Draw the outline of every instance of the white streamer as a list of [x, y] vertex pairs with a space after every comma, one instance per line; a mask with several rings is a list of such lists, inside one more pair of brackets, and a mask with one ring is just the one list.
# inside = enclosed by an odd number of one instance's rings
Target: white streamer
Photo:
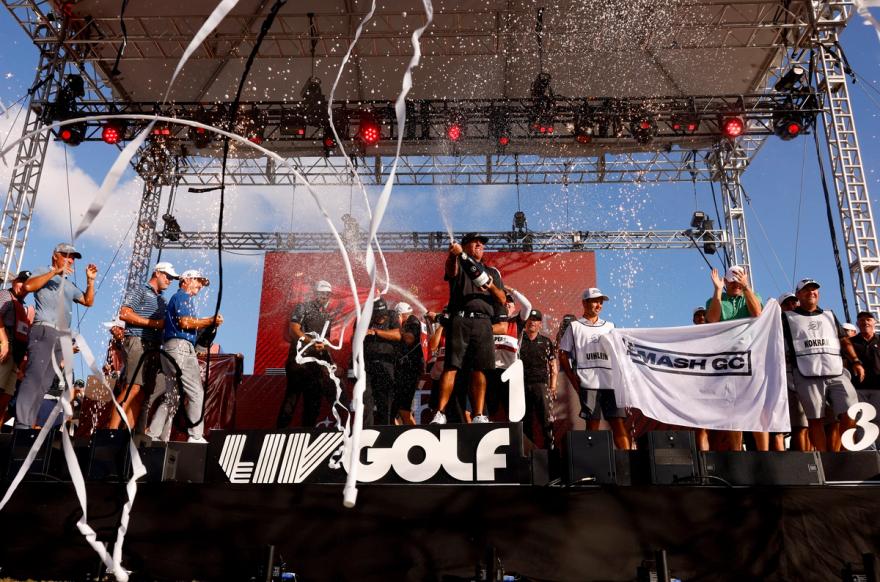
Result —
[[880, 24], [868, 10], [868, 7], [880, 7], [880, 0], [854, 0], [854, 5], [856, 6], [858, 14], [864, 19], [864, 25], [871, 26], [874, 28], [879, 40], [880, 40]]
[[376, 274], [372, 245], [388, 204], [394, 184], [405, 129], [406, 115], [405, 99], [412, 86], [412, 70], [418, 66], [421, 57], [420, 38], [433, 20], [433, 8], [431, 0], [422, 0], [426, 15], [425, 24], [414, 31], [411, 37], [414, 53], [403, 75], [402, 89], [395, 102], [395, 108], [398, 130], [398, 137], [394, 160], [387, 180], [377, 201], [376, 209], [371, 219], [369, 238], [371, 242], [367, 249], [365, 260], [371, 283], [366, 303], [361, 317], [357, 324], [352, 344], [356, 363], [356, 381], [353, 399], [358, 404], [355, 410], [355, 420], [351, 432], [350, 466], [344, 490], [344, 504], [347, 508], [356, 505], [358, 461], [364, 410], [362, 404], [365, 382], [363, 362], [363, 342], [372, 314]]

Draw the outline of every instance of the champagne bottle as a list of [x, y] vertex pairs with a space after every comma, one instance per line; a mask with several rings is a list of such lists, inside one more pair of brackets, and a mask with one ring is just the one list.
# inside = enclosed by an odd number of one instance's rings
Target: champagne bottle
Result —
[[491, 279], [484, 267], [466, 254], [463, 251], [460, 255], [460, 264], [469, 278], [473, 281], [474, 285], [481, 288], [487, 285], [491, 282]]

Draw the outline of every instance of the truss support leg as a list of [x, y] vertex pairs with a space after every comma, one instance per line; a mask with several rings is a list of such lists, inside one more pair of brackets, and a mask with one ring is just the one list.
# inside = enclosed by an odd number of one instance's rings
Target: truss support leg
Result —
[[136, 289], [145, 282], [149, 271], [151, 255], [154, 243], [157, 222], [159, 215], [162, 187], [159, 180], [145, 179], [144, 186], [131, 258], [125, 288], [125, 300], [129, 298], [131, 292]]
[[849, 270], [857, 310], [880, 311], [880, 257], [877, 238], [854, 118], [836, 32], [830, 30], [822, 32], [814, 44], [816, 48], [817, 65], [815, 69], [817, 87], [824, 92], [825, 101], [822, 118], [846, 251], [846, 261]]
[[[51, 134], [44, 131], [21, 141], [18, 146], [15, 159], [12, 165], [13, 170], [4, 206], [0, 228], [0, 249], [2, 253], [1, 274], [3, 278], [0, 283], [6, 282], [20, 270], [34, 210], [45, 158]], [[22, 135], [26, 135], [42, 126], [42, 113], [53, 99], [65, 69], [66, 62], [57, 43], [39, 43], [41, 54], [33, 87], [36, 87], [27, 106]]]
[[747, 230], [744, 213], [744, 202], [747, 197], [741, 182], [741, 175], [748, 162], [746, 155], [733, 143], [722, 141], [715, 157], [718, 165], [717, 174], [720, 183], [724, 217], [724, 228], [726, 235], [725, 247], [729, 265], [739, 265], [744, 266], [752, 279], [751, 283], [754, 287], [755, 282], [752, 274]]

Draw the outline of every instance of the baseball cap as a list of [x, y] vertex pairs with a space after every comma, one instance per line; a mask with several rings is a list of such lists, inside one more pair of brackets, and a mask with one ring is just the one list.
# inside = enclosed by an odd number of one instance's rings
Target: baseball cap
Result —
[[532, 309], [529, 314], [527, 319], [529, 320], [533, 320], [542, 321], [543, 317], [543, 315], [541, 311], [536, 309]]
[[597, 288], [587, 288], [582, 295], [582, 300], [593, 299], [598, 299], [600, 298], [607, 301], [609, 297], [601, 292], [601, 290]]
[[810, 285], [814, 285], [818, 288], [822, 287], [814, 279], [808, 278], [804, 278], [797, 283], [796, 288], [796, 292], [799, 292], [806, 287]]
[[203, 275], [200, 270], [196, 269], [190, 269], [183, 272], [179, 277], [181, 280], [186, 279], [198, 279], [202, 281], [204, 286], [209, 286], [210, 283], [208, 278]]
[[706, 308], [703, 306], [699, 306], [693, 309], [693, 315], [695, 315], [700, 312], [706, 312]]
[[179, 277], [178, 272], [177, 274], [171, 262], [160, 262], [156, 264], [154, 271], [163, 272], [173, 279], [178, 279]]
[[53, 253], [58, 253], [69, 254], [75, 258], [78, 259], [82, 258], [82, 256], [76, 249], [72, 244], [66, 243], [60, 243], [56, 245]]
[[373, 309], [374, 313], [380, 313], [388, 311], [388, 306], [385, 300], [381, 296], [374, 299], [373, 305]]
[[23, 282], [30, 278], [32, 274], [30, 270], [24, 270], [19, 272], [13, 280], [14, 281], [19, 281]]
[[489, 238], [476, 232], [470, 232], [466, 234], [462, 239], [461, 244], [463, 245], [475, 240], [481, 241], [484, 244], [488, 243]]
[[860, 311], [857, 315], [857, 319], [868, 318], [876, 319], [876, 317], [874, 313], [870, 311]]
[[777, 301], [780, 305], [786, 301], [790, 299], [797, 299], [795, 294], [789, 291], [782, 293], [777, 299]]
[[730, 282], [736, 282], [736, 275], [739, 274], [745, 275], [745, 271], [744, 267], [738, 265], [734, 265], [729, 268], [726, 272], [724, 277], [725, 281]]
[[324, 280], [319, 280], [315, 282], [314, 287], [315, 292], [321, 292], [332, 293], [332, 287], [328, 281]]
[[119, 327], [124, 329], [126, 327], [126, 323], [118, 318], [111, 321], [103, 322], [102, 324], [105, 328], [110, 329], [114, 327]]
[[395, 311], [399, 314], [412, 313], [413, 311], [412, 307], [408, 303], [404, 302], [399, 302], [396, 304]]
[[841, 329], [854, 332], [858, 332], [859, 331], [857, 327], [853, 324], [848, 322], [846, 323], [841, 324]]

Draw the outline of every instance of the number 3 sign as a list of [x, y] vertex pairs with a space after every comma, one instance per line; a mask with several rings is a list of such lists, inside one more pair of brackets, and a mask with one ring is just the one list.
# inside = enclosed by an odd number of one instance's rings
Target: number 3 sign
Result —
[[850, 407], [847, 412], [848, 416], [856, 421], [856, 426], [862, 429], [862, 437], [858, 442], [854, 442], [857, 431], [856, 427], [845, 431], [841, 436], [841, 443], [844, 448], [850, 451], [858, 451], [866, 449], [874, 443], [880, 434], [880, 427], [872, 421], [876, 418], [877, 413], [873, 405], [864, 402], [860, 402]]

